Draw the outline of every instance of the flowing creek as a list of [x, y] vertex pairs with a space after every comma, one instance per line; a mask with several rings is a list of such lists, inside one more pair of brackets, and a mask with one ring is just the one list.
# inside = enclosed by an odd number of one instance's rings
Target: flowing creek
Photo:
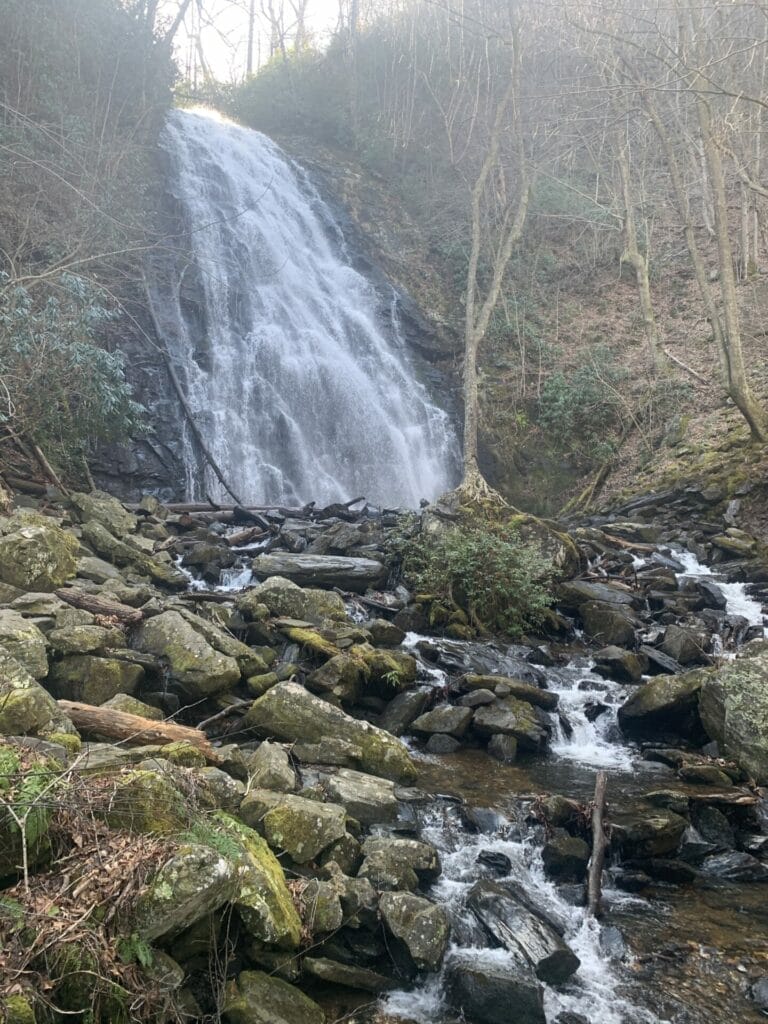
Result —
[[[624, 807], [645, 792], [672, 783], [671, 768], [640, 759], [640, 749], [624, 740], [615, 715], [629, 688], [595, 674], [587, 656], [545, 669], [547, 688], [557, 693], [570, 731], [558, 724], [549, 755], [508, 766], [492, 760], [481, 750], [465, 749], [451, 755], [415, 754], [421, 766], [420, 786], [430, 791], [463, 799], [470, 807], [487, 809], [474, 817], [481, 830], [469, 834], [452, 800], [436, 800], [421, 822], [421, 836], [440, 850], [444, 872], [429, 894], [448, 909], [454, 936], [442, 973], [415, 991], [396, 991], [382, 1000], [385, 1017], [420, 1024], [453, 1024], [457, 1017], [445, 1005], [445, 976], [455, 958], [489, 970], [509, 957], [504, 949], [491, 948], [466, 905], [467, 893], [484, 871], [477, 855], [488, 852], [509, 857], [509, 870], [499, 879], [519, 884], [535, 905], [554, 919], [582, 965], [565, 985], [545, 988], [547, 1022], [618, 1024], [731, 1024], [765, 1019], [747, 997], [746, 975], [764, 972], [768, 964], [768, 909], [762, 885], [707, 884], [697, 887], [656, 885], [650, 895], [631, 895], [613, 886], [609, 867], [604, 895], [604, 915], [599, 924], [571, 901], [573, 892], [550, 881], [543, 871], [538, 831], [529, 824], [527, 811], [535, 794], [553, 791], [585, 802], [591, 798], [597, 768], [609, 773], [609, 805]], [[748, 596], [743, 583], [725, 583], [687, 551], [672, 554], [681, 565], [680, 579], [706, 576], [716, 583], [727, 600], [726, 614], [741, 616], [752, 625], [763, 625], [762, 605]], [[447, 673], [423, 658], [431, 639], [411, 633], [404, 646], [420, 657], [425, 681], [436, 687], [446, 686]], [[459, 669], [469, 654], [478, 655], [478, 644], [443, 641]], [[504, 673], [505, 649], [484, 644], [488, 672]], [[587, 710], [598, 701], [608, 709], [591, 721]]]

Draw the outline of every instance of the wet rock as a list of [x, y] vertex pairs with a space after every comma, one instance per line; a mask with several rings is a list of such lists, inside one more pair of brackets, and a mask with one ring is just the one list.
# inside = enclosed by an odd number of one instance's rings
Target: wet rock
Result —
[[432, 754], [453, 754], [462, 747], [462, 742], [447, 734], [437, 733], [430, 736], [425, 746], [425, 750]]
[[382, 894], [379, 905], [382, 919], [387, 930], [401, 952], [406, 954], [415, 970], [438, 970], [448, 944], [449, 932], [448, 917], [442, 907], [433, 904], [422, 897], [403, 892], [387, 892]]
[[627, 812], [615, 814], [612, 819], [612, 832], [611, 845], [617, 847], [625, 859], [642, 859], [667, 855], [675, 852], [688, 824], [685, 818], [672, 812], [657, 809], [646, 814], [634, 814]]
[[239, 609], [245, 608], [250, 609], [255, 605], [265, 605], [272, 616], [292, 618], [318, 624], [331, 620], [345, 622], [347, 618], [345, 605], [341, 596], [331, 591], [298, 586], [295, 582], [277, 574], [269, 578], [236, 599], [235, 606]]
[[477, 858], [477, 862], [489, 868], [495, 873], [501, 876], [508, 874], [511, 871], [512, 865], [511, 859], [506, 855], [500, 852], [489, 850], [481, 850]]
[[130, 567], [141, 574], [149, 577], [156, 582], [178, 590], [186, 589], [189, 580], [180, 571], [142, 551], [138, 545], [138, 539], [133, 539], [131, 544], [117, 538], [104, 526], [96, 520], [90, 520], [82, 526], [83, 540], [96, 554], [118, 566]]
[[623, 960], [627, 955], [627, 945], [621, 931], [618, 927], [612, 925], [608, 925], [600, 929], [600, 947], [602, 952], [612, 960]]
[[296, 773], [291, 765], [288, 754], [283, 747], [278, 744], [267, 741], [263, 741], [256, 751], [246, 757], [246, 762], [249, 773], [250, 784], [256, 788], [288, 793], [294, 792], [297, 787]]
[[322, 588], [347, 590], [362, 593], [369, 587], [377, 587], [386, 581], [386, 567], [380, 562], [373, 559], [299, 553], [277, 552], [259, 556], [252, 562], [252, 570], [260, 577], [282, 576], [301, 586], [317, 585]]
[[310, 976], [324, 982], [343, 986], [349, 988], [376, 993], [393, 989], [398, 985], [394, 980], [375, 971], [355, 965], [344, 964], [327, 958], [317, 957], [305, 957], [302, 962], [302, 970]]
[[467, 898], [467, 905], [495, 941], [509, 951], [520, 955], [532, 965], [537, 978], [551, 984], [561, 984], [579, 968], [580, 961], [548, 921], [538, 916], [516, 898], [512, 890], [500, 883], [483, 880], [474, 885]]
[[502, 685], [506, 687], [507, 694], [517, 699], [547, 710], [554, 710], [557, 706], [559, 698], [557, 694], [540, 688], [537, 686], [521, 680], [506, 676], [467, 674], [460, 678], [458, 684], [461, 689], [475, 692], [484, 690], [491, 691], [497, 686]]
[[398, 802], [395, 796], [395, 787], [392, 781], [349, 769], [341, 769], [325, 781], [325, 789], [331, 799], [345, 808], [348, 814], [364, 825], [377, 824], [393, 821], [397, 816]]
[[549, 722], [544, 712], [528, 703], [510, 696], [499, 700], [495, 704], [482, 707], [476, 710], [473, 721], [473, 728], [482, 735], [500, 734], [513, 736], [517, 741], [520, 748], [537, 752], [546, 744], [549, 734]]
[[657, 739], [660, 733], [670, 733], [692, 738], [699, 737], [701, 730], [698, 701], [704, 678], [702, 669], [675, 676], [659, 676], [640, 686], [619, 709], [618, 716], [619, 723], [625, 735], [641, 738], [645, 737]]
[[751, 987], [750, 993], [753, 1000], [760, 1009], [764, 1011], [768, 1011], [768, 977], [763, 977], [755, 982]]
[[365, 692], [388, 699], [397, 693], [408, 689], [415, 683], [417, 674], [417, 662], [413, 656], [404, 652], [379, 650], [366, 643], [357, 643], [352, 649], [352, 653], [362, 661], [367, 668], [369, 677]]
[[584, 706], [584, 714], [587, 721], [592, 722], [596, 721], [596, 719], [609, 710], [609, 706], [603, 703], [595, 701], [587, 701]]
[[229, 688], [241, 678], [240, 668], [235, 660], [217, 651], [176, 611], [166, 611], [140, 624], [135, 633], [133, 643], [134, 649], [160, 657], [168, 667], [171, 679], [175, 680], [191, 698], [202, 698], [212, 696]]
[[584, 840], [570, 835], [563, 829], [556, 829], [554, 833], [544, 846], [542, 852], [544, 868], [548, 876], [556, 880], [569, 881], [580, 881], [585, 878], [587, 866], [590, 856], [590, 848]]
[[557, 829], [570, 824], [578, 819], [580, 812], [580, 807], [577, 801], [562, 796], [557, 794], [553, 794], [543, 799], [539, 805], [540, 812], [545, 821]]
[[743, 883], [768, 883], [768, 866], [746, 852], [729, 851], [704, 858], [701, 867], [702, 873], [723, 881]]
[[312, 744], [298, 743], [292, 747], [292, 755], [303, 763], [354, 768], [360, 765], [363, 756], [361, 748], [349, 742], [334, 738], [329, 738], [321, 743]]
[[635, 631], [638, 625], [637, 620], [623, 611], [621, 607], [599, 602], [591, 602], [582, 606], [579, 610], [586, 634], [590, 639], [611, 646], [629, 646], [634, 643]]
[[768, 643], [758, 642], [748, 646], [736, 659], [712, 669], [703, 670], [700, 707], [701, 718], [708, 735], [717, 742], [721, 750], [732, 758], [760, 784], [768, 782], [768, 689], [764, 683], [768, 673]]
[[323, 665], [313, 671], [307, 676], [306, 685], [311, 691], [345, 703], [356, 703], [363, 691], [370, 675], [370, 671], [364, 661], [352, 654], [342, 653], [332, 657]]
[[50, 674], [50, 683], [59, 698], [82, 702], [95, 705], [102, 705], [119, 694], [133, 695], [138, 689], [144, 678], [144, 671], [141, 666], [124, 661], [87, 655], [73, 655], [55, 663]]
[[262, 790], [250, 790], [241, 804], [239, 815], [244, 822], [262, 833], [271, 847], [285, 852], [298, 864], [307, 863], [313, 860], [332, 843], [346, 834], [346, 813], [343, 807], [336, 804], [323, 803], [298, 796]]
[[309, 931], [313, 934], [337, 931], [343, 925], [344, 915], [339, 893], [336, 886], [331, 882], [318, 879], [310, 879], [302, 893], [302, 915]]
[[23, 521], [18, 515], [8, 520], [12, 528], [18, 520], [20, 526], [0, 538], [0, 581], [25, 591], [51, 592], [75, 576], [78, 543], [74, 535], [53, 524], [44, 522], [43, 517], [36, 525], [20, 525]]
[[372, 641], [375, 645], [383, 647], [396, 647], [403, 643], [406, 635], [405, 631], [391, 621], [384, 619], [375, 619], [365, 624], [366, 628], [371, 634]]
[[473, 717], [472, 709], [447, 705], [443, 705], [423, 714], [412, 723], [411, 730], [416, 733], [427, 734], [442, 733], [461, 738], [466, 732]]
[[354, 719], [329, 703], [311, 694], [298, 684], [287, 682], [273, 687], [262, 697], [255, 702], [244, 717], [243, 727], [264, 736], [276, 738], [286, 742], [322, 743], [326, 737], [346, 740], [362, 750], [361, 766], [364, 770], [398, 782], [410, 782], [416, 778], [415, 768], [405, 747], [398, 739], [366, 722]]
[[227, 1024], [325, 1024], [325, 1014], [318, 1005], [296, 987], [272, 975], [255, 971], [243, 971], [237, 978], [227, 984], [224, 999], [223, 1017]]
[[682, 765], [677, 774], [683, 781], [694, 784], [711, 785], [721, 787], [727, 787], [732, 785], [732, 779], [715, 765], [707, 764]]
[[566, 1011], [559, 1014], [555, 1019], [553, 1024], [590, 1024], [589, 1020], [581, 1014]]
[[454, 957], [446, 970], [446, 988], [449, 1004], [459, 1012], [472, 1024], [510, 1024], [510, 1009], [514, 1008], [515, 1024], [546, 1024], [543, 1001], [543, 990], [532, 969], [522, 956], [509, 957], [507, 962], [473, 962], [463, 957]]
[[491, 736], [487, 748], [488, 754], [503, 763], [513, 763], [517, 757], [518, 740], [513, 736], [498, 733]]
[[572, 580], [560, 584], [557, 591], [557, 605], [567, 611], [579, 611], [586, 603], [593, 602], [624, 607], [639, 607], [639, 600], [638, 596], [626, 588], [619, 585], [577, 580]]
[[677, 859], [655, 858], [627, 862], [628, 869], [642, 872], [649, 877], [657, 881], [674, 885], [690, 884], [698, 878], [696, 870], [688, 863], [684, 863]]
[[692, 816], [693, 824], [705, 841], [711, 844], [718, 850], [726, 850], [733, 849], [735, 845], [735, 832], [727, 817], [717, 807], [705, 806], [695, 808]]
[[639, 682], [647, 667], [647, 659], [617, 646], [609, 646], [602, 649], [595, 654], [595, 662], [594, 671], [607, 678], [621, 682], [634, 683]]
[[709, 659], [704, 649], [706, 641], [704, 636], [676, 624], [670, 624], [665, 631], [664, 638], [660, 646], [661, 651], [682, 665], [708, 663]]
[[[473, 708], [488, 704], [494, 703], [497, 695], [489, 689], [479, 689], [466, 694], [460, 698], [459, 703], [461, 707]], [[509, 695], [509, 687], [506, 687], [507, 693], [503, 695]]]
[[687, 793], [676, 790], [658, 790], [649, 792], [644, 795], [644, 799], [653, 806], [665, 808], [671, 810], [676, 813], [685, 816], [688, 811], [689, 800]]
[[666, 674], [675, 675], [683, 672], [684, 670], [680, 664], [663, 652], [647, 645], [641, 645], [638, 652], [647, 659], [648, 665], [648, 671], [650, 675]]
[[441, 864], [439, 854], [435, 847], [423, 841], [405, 838], [372, 836], [365, 840], [361, 848], [366, 859], [378, 854], [384, 854], [386, 858], [403, 862], [411, 868], [420, 882], [432, 882], [441, 874]]

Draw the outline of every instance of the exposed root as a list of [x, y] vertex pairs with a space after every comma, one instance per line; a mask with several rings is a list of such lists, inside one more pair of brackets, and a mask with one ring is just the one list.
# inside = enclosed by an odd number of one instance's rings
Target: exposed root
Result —
[[476, 466], [466, 470], [462, 482], [452, 494], [457, 498], [459, 505], [474, 505], [478, 504], [491, 505], [501, 508], [508, 508], [508, 503], [500, 493], [490, 486]]

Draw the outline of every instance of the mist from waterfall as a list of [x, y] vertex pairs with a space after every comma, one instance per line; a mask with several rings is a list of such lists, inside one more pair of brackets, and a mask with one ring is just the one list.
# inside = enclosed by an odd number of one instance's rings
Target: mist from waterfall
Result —
[[[160, 142], [169, 159], [169, 187], [186, 227], [185, 243], [151, 267], [150, 295], [157, 325], [202, 436], [234, 491], [245, 502], [299, 504], [313, 499], [322, 504], [363, 495], [380, 505], [416, 507], [421, 498], [432, 499], [455, 483], [459, 449], [447, 413], [436, 406], [415, 373], [398, 320], [396, 292], [384, 297], [350, 265], [341, 228], [305, 173], [268, 138], [206, 112], [176, 110], [169, 117]], [[229, 499], [205, 462], [188, 423], [183, 424], [188, 498]]]

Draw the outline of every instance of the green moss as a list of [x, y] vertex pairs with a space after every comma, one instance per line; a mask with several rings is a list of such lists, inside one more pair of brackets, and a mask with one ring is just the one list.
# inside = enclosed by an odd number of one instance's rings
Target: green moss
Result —
[[46, 737], [49, 742], [63, 746], [69, 755], [73, 756], [79, 753], [82, 747], [82, 741], [79, 735], [75, 733], [71, 734], [65, 733], [55, 732], [50, 734]]
[[0, 1002], [0, 1012], [3, 1018], [4, 1024], [36, 1024], [36, 1016], [32, 1001], [24, 995], [18, 994], [5, 997]]
[[136, 770], [118, 778], [104, 816], [111, 827], [149, 834], [167, 834], [181, 831], [189, 819], [189, 812], [181, 793], [163, 776], [148, 770]]
[[316, 631], [300, 627], [284, 627], [282, 631], [293, 642], [298, 644], [312, 655], [325, 659], [333, 658], [340, 653], [339, 649], [330, 641], [323, 637]]
[[205, 755], [197, 748], [188, 742], [178, 741], [173, 743], [167, 744], [161, 747], [160, 756], [176, 765], [189, 768], [206, 766], [207, 762]]

